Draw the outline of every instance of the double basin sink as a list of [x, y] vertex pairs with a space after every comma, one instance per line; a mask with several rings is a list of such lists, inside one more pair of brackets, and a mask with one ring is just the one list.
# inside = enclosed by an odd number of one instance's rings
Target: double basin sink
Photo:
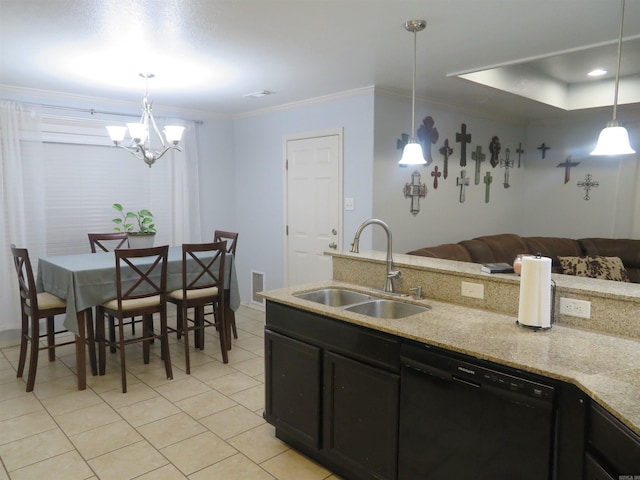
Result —
[[295, 297], [333, 307], [340, 307], [347, 311], [361, 314], [376, 318], [391, 319], [398, 319], [425, 312], [429, 310], [429, 307], [421, 306], [394, 300], [379, 298], [368, 294], [340, 288], [324, 288], [322, 289], [302, 293], [294, 294]]

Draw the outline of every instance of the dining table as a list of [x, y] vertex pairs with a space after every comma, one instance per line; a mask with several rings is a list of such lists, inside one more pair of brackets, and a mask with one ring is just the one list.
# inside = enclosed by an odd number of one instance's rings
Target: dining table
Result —
[[[86, 329], [87, 315], [91, 313], [93, 307], [116, 298], [116, 271], [115, 254], [111, 252], [99, 252], [42, 257], [38, 261], [36, 284], [37, 292], [48, 292], [66, 301], [67, 307], [62, 326], [76, 335], [75, 342], [78, 390], [86, 390]], [[233, 254], [227, 253], [225, 257], [225, 307], [227, 314], [232, 314], [240, 307], [240, 296]], [[168, 250], [167, 265], [167, 291], [182, 289], [182, 246], [170, 246]], [[230, 332], [224, 332], [230, 339]], [[226, 322], [228, 330], [230, 322]], [[188, 273], [190, 261], [187, 265]]]

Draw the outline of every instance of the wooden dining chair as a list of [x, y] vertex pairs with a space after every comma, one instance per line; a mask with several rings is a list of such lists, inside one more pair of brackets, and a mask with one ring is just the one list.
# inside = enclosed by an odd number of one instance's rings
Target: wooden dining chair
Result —
[[[99, 346], [99, 373], [104, 376], [106, 365], [105, 352], [107, 344], [120, 351], [120, 362], [123, 394], [127, 392], [126, 379], [125, 347], [130, 344], [143, 343], [143, 362], [149, 364], [150, 344], [156, 338], [160, 340], [161, 348], [161, 357], [164, 361], [167, 378], [173, 379], [168, 340], [166, 294], [168, 245], [156, 247], [137, 249], [119, 249], [115, 251], [117, 297], [97, 307], [96, 324], [96, 335]], [[139, 336], [124, 337], [125, 318], [142, 315], [142, 331]], [[117, 339], [105, 339], [105, 315], [109, 316], [106, 321], [115, 323], [118, 329]], [[160, 334], [154, 331], [153, 314], [160, 314]]]
[[[238, 233], [229, 231], [215, 230], [214, 233], [214, 242], [225, 240], [227, 241], [227, 252], [233, 255], [235, 260], [238, 237]], [[227, 317], [226, 319], [231, 327], [234, 339], [238, 338], [235, 316], [235, 312], [229, 308], [229, 298], [226, 298], [227, 305], [226, 311]]]
[[[224, 302], [225, 298], [224, 283], [224, 270], [226, 247], [226, 241], [201, 244], [182, 244], [182, 288], [168, 293], [167, 300], [177, 306], [177, 318], [176, 331], [184, 340], [186, 373], [190, 375], [189, 332], [194, 330], [194, 345], [200, 350], [204, 349], [204, 328], [213, 326], [217, 327], [223, 361], [228, 364], [228, 353]], [[211, 306], [213, 310], [213, 322], [204, 317], [204, 306]], [[193, 308], [193, 317], [189, 319], [188, 312]]]
[[[17, 377], [22, 378], [26, 361], [27, 348], [29, 351], [29, 363], [26, 392], [31, 392], [34, 388], [39, 354], [39, 350], [48, 350], [49, 361], [55, 361], [55, 348], [75, 343], [75, 338], [69, 341], [63, 341], [56, 343], [55, 338], [57, 334], [66, 333], [67, 330], [55, 331], [54, 316], [66, 313], [66, 304], [64, 300], [47, 292], [37, 293], [31, 264], [27, 248], [18, 248], [12, 243], [11, 248], [14, 264], [18, 279], [21, 313], [21, 327], [19, 361], [17, 371]], [[40, 334], [40, 319], [46, 319], [46, 333]], [[47, 340], [46, 346], [40, 346], [40, 338], [46, 336]], [[95, 365], [95, 353], [94, 353], [92, 365]]]
[[91, 251], [92, 253], [96, 253], [98, 251], [108, 252], [120, 248], [128, 248], [128, 234], [125, 232], [112, 232], [110, 233], [88, 233]]

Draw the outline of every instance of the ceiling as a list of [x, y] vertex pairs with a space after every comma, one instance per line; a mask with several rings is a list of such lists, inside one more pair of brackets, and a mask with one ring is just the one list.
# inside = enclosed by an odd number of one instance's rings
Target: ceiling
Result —
[[[139, 102], [145, 87], [139, 72], [154, 72], [149, 88], [155, 107], [230, 115], [236, 115], [369, 87], [408, 94], [412, 85], [413, 36], [404, 29], [406, 19], [426, 19], [427, 29], [417, 34], [417, 96], [475, 111], [484, 111], [521, 121], [566, 115], [566, 111], [612, 105], [621, 4], [613, 0], [103, 0], [0, 0], [0, 99], [9, 94], [71, 100], [86, 97], [104, 98], [120, 102]], [[626, 0], [620, 103], [630, 103], [634, 110], [640, 105], [640, 0]], [[604, 80], [589, 79], [583, 74], [597, 66], [610, 69]], [[250, 99], [244, 95], [266, 89], [275, 94]], [[472, 80], [456, 76], [487, 69], [491, 73], [479, 74]], [[595, 94], [596, 85], [603, 85], [601, 93]], [[493, 79], [478, 84], [482, 76]]]

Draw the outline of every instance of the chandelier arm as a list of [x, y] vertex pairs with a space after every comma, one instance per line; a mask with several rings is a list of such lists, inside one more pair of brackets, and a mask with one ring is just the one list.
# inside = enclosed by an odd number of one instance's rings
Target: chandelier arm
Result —
[[[166, 149], [166, 145], [162, 135], [161, 134], [158, 128], [154, 118], [151, 112], [151, 104], [149, 107], [149, 117], [154, 130], [160, 139], [161, 146]], [[150, 134], [149, 136], [149, 142], [150, 140]]]

